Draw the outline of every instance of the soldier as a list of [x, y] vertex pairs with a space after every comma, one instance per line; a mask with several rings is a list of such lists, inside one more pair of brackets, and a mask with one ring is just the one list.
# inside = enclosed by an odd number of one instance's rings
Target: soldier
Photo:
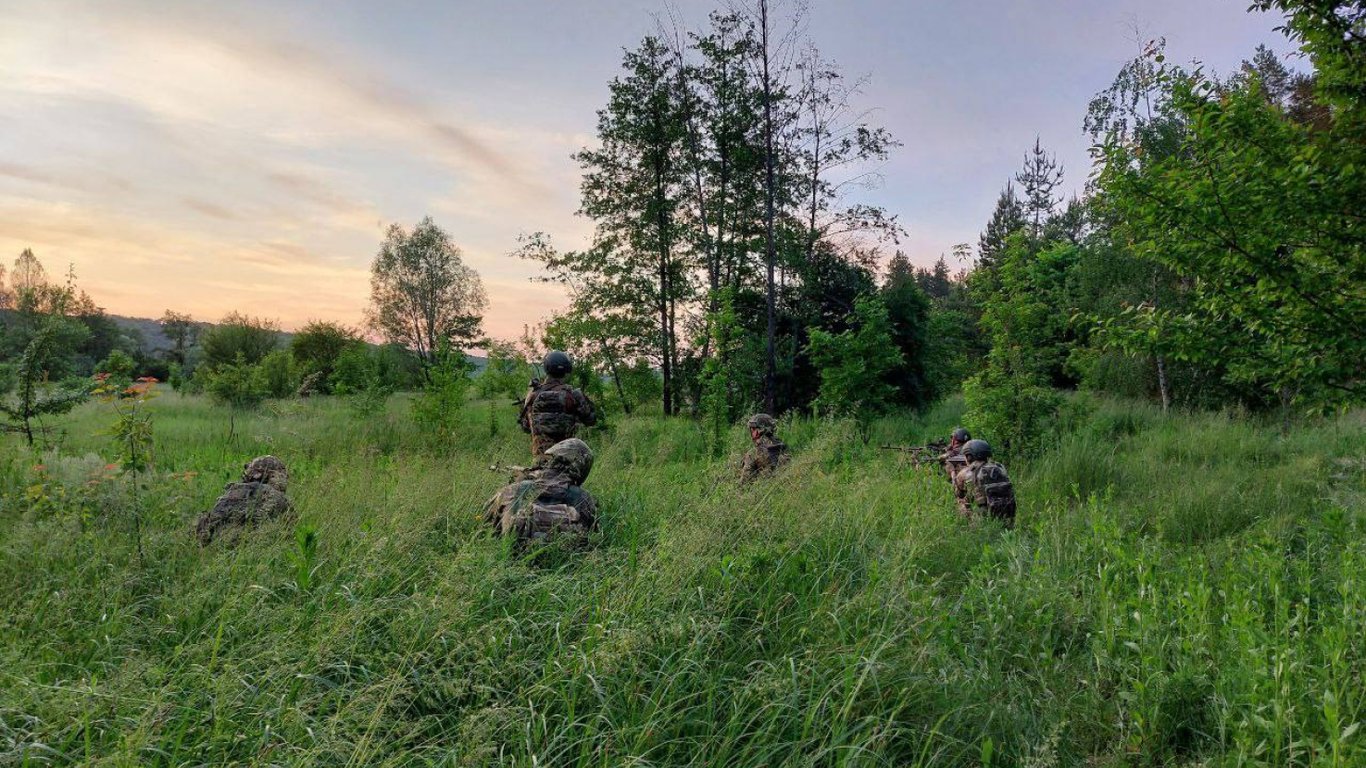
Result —
[[770, 473], [787, 462], [789, 458], [787, 446], [775, 437], [777, 422], [773, 417], [767, 414], [761, 413], [753, 416], [747, 422], [750, 431], [753, 447], [743, 457], [740, 478], [742, 483], [752, 480], [763, 474]]
[[254, 525], [291, 514], [294, 509], [286, 494], [288, 489], [288, 472], [283, 462], [276, 457], [268, 455], [256, 458], [245, 465], [241, 482], [228, 484], [212, 509], [201, 516], [196, 523], [195, 535], [201, 545], [208, 545], [222, 532]]
[[977, 519], [985, 516], [1001, 521], [1009, 528], [1013, 526], [1016, 510], [1016, 503], [1012, 484], [1003, 466], [991, 460], [991, 447], [986, 441], [975, 439], [967, 442], [963, 448], [963, 454], [968, 461], [968, 466], [954, 476], [955, 490], [961, 514], [970, 519]]
[[572, 438], [555, 444], [530, 468], [521, 470], [515, 479], [491, 498], [484, 508], [484, 521], [502, 535], [514, 535], [521, 541], [544, 539], [557, 532], [584, 533], [597, 525], [597, 508], [595, 499], [580, 487], [590, 473], [593, 463], [593, 453], [583, 441]]
[[532, 454], [538, 459], [552, 446], [575, 435], [580, 425], [592, 426], [597, 422], [594, 404], [582, 391], [565, 383], [564, 379], [572, 370], [572, 361], [566, 353], [557, 350], [549, 352], [544, 358], [543, 365], [547, 379], [527, 393], [518, 419], [522, 429], [532, 435]]
[[967, 462], [963, 455], [963, 447], [971, 438], [970, 433], [964, 428], [960, 426], [953, 430], [948, 448], [945, 452], [939, 455], [938, 459], [947, 476], [948, 482], [953, 483], [955, 475], [962, 469], [966, 467]]

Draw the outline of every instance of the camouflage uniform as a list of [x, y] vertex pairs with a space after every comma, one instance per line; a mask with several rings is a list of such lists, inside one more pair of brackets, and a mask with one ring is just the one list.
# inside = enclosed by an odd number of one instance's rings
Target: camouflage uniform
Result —
[[743, 483], [753, 480], [762, 475], [771, 473], [789, 461], [788, 447], [775, 437], [776, 421], [766, 414], [758, 414], [749, 420], [748, 425], [752, 431], [753, 447], [743, 456], [739, 480]]
[[988, 460], [976, 460], [954, 476], [955, 490], [961, 515], [970, 519], [989, 517], [1002, 521], [1008, 527], [1013, 527], [1016, 510], [1016, 504], [1012, 485], [1004, 467], [996, 462]]
[[535, 458], [543, 457], [550, 447], [564, 440], [574, 437], [580, 425], [591, 426], [597, 423], [595, 405], [582, 391], [569, 385], [560, 379], [549, 378], [544, 383], [530, 391], [524, 400], [519, 419], [522, 430], [532, 435], [532, 453]]
[[580, 440], [572, 438], [556, 444], [530, 468], [520, 471], [516, 478], [492, 497], [484, 506], [483, 520], [501, 535], [514, 535], [521, 541], [546, 538], [557, 532], [583, 533], [597, 526], [597, 505], [595, 499], [580, 487], [591, 470], [593, 459], [592, 451]]
[[284, 462], [273, 456], [261, 456], [245, 465], [241, 482], [228, 484], [212, 509], [201, 516], [196, 524], [195, 535], [201, 545], [207, 545], [223, 530], [248, 526], [285, 516], [292, 512], [292, 505], [286, 495], [288, 487], [288, 474]]
[[963, 454], [961, 445], [951, 445], [946, 451], [937, 457], [950, 483], [954, 483], [956, 475], [969, 464]]

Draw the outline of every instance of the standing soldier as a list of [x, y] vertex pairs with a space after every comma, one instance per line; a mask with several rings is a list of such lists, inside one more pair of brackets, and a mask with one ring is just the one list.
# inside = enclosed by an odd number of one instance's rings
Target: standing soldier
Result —
[[747, 422], [750, 431], [753, 447], [743, 456], [740, 478], [742, 483], [752, 480], [763, 474], [770, 473], [788, 461], [789, 457], [787, 446], [775, 437], [777, 421], [768, 414], [761, 413], [753, 416]]
[[1003, 466], [991, 460], [991, 447], [986, 441], [975, 439], [967, 442], [962, 451], [969, 464], [954, 477], [955, 490], [961, 514], [970, 519], [989, 517], [1003, 522], [1007, 528], [1013, 527], [1016, 510], [1016, 502], [1012, 484]]
[[964, 428], [960, 426], [953, 430], [948, 448], [938, 459], [947, 476], [948, 482], [953, 483], [955, 475], [967, 465], [967, 461], [963, 455], [963, 447], [971, 438], [970, 433]]
[[582, 391], [567, 384], [564, 379], [572, 370], [572, 361], [566, 353], [556, 350], [548, 353], [542, 362], [547, 379], [530, 391], [524, 400], [519, 419], [522, 430], [532, 435], [532, 456], [539, 459], [554, 444], [575, 436], [580, 425], [592, 426], [597, 422], [594, 404]]

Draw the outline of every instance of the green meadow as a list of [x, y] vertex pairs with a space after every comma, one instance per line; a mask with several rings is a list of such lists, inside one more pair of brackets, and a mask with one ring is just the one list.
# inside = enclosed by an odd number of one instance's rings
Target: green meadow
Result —
[[[795, 461], [777, 477], [741, 488], [732, 479], [747, 438], [737, 426], [718, 459], [695, 421], [649, 414], [618, 418], [586, 435], [598, 458], [586, 486], [603, 506], [602, 529], [588, 541], [517, 551], [481, 528], [478, 513], [514, 464], [526, 461], [527, 445], [506, 402], [466, 404], [458, 434], [433, 437], [416, 429], [405, 396], [366, 416], [341, 397], [282, 402], [238, 419], [230, 440], [226, 408], [169, 392], [154, 401], [155, 468], [135, 481], [112, 468], [109, 405], [90, 402], [54, 424], [56, 448], [37, 453], [6, 437], [0, 469], [0, 765], [645, 766], [1359, 766], [1365, 763], [1366, 510], [1366, 414], [1360, 411], [1288, 427], [1232, 413], [1165, 414], [1148, 404], [1073, 396], [1058, 434], [1036, 460], [1010, 466], [1022, 507], [1015, 531], [959, 519], [946, 481], [879, 445], [925, 443], [958, 423], [962, 401], [874, 423], [869, 443], [846, 421], [783, 420]], [[270, 452], [288, 463], [297, 517], [200, 549], [190, 534], [194, 520], [249, 458]]]

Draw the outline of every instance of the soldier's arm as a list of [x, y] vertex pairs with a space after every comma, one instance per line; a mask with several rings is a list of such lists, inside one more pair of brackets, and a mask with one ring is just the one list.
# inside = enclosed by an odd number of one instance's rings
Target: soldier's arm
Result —
[[527, 394], [523, 401], [521, 409], [519, 413], [518, 422], [522, 430], [528, 434], [532, 432], [530, 421], [529, 412], [537, 392], [534, 390]]
[[754, 476], [756, 469], [756, 456], [754, 451], [748, 451], [742, 457], [739, 474], [739, 480], [742, 484], [747, 482]]
[[597, 422], [596, 406], [588, 396], [580, 391], [578, 392], [579, 404], [579, 412], [578, 416], [581, 422], [587, 426], [594, 426]]
[[484, 506], [482, 514], [482, 519], [484, 523], [498, 529], [501, 519], [501, 501], [503, 494], [500, 490], [488, 500]]

